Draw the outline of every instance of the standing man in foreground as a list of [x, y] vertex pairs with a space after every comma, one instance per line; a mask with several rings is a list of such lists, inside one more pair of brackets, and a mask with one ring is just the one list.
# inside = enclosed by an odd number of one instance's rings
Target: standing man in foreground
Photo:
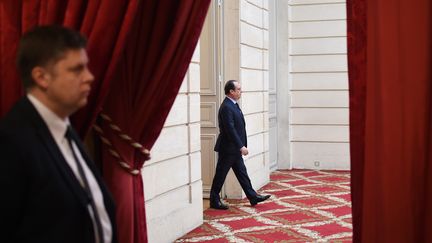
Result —
[[246, 169], [242, 155], [248, 155], [247, 142], [247, 137], [244, 117], [237, 102], [241, 97], [241, 84], [235, 80], [229, 80], [225, 85], [224, 89], [226, 97], [220, 107], [218, 115], [219, 128], [220, 132], [214, 149], [218, 154], [218, 159], [215, 176], [214, 176], [210, 194], [210, 207], [216, 209], [228, 209], [228, 206], [222, 203], [219, 195], [229, 169], [232, 168], [241, 186], [252, 206], [254, 206], [258, 203], [268, 199], [271, 195], [259, 195], [253, 188]]
[[0, 122], [0, 191], [2, 195], [0, 202], [0, 242], [27, 243], [33, 242], [54, 243], [116, 243], [115, 212], [113, 201], [95, 166], [86, 153], [80, 140], [70, 125], [69, 116], [86, 104], [94, 77], [88, 68], [88, 57], [85, 49], [87, 40], [77, 32], [58, 26], [45, 26], [36, 28], [23, 35], [18, 49], [17, 66], [27, 94], [19, 100]]

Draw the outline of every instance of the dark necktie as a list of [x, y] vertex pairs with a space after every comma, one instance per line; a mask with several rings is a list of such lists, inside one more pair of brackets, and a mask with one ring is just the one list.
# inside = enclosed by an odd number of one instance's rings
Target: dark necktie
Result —
[[235, 103], [236, 107], [241, 111], [241, 110], [238, 103]]
[[93, 211], [93, 214], [96, 226], [96, 230], [99, 238], [99, 243], [103, 243], [104, 241], [101, 221], [94, 200], [93, 196], [90, 190], [88, 181], [85, 174], [82, 166], [77, 156], [73, 147], [72, 141], [74, 141], [77, 145], [77, 140], [76, 136], [72, 130], [73, 129], [69, 126], [68, 125], [67, 130], [65, 136], [67, 139], [77, 166], [79, 174], [83, 182], [83, 186], [82, 186], [87, 195], [91, 207]]

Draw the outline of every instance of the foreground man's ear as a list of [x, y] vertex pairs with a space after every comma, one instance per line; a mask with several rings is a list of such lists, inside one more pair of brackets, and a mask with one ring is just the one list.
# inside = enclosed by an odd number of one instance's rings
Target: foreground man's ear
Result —
[[31, 75], [35, 83], [35, 87], [36, 86], [43, 89], [44, 90], [48, 88], [49, 83], [48, 81], [51, 75], [45, 68], [38, 66], [37, 66], [32, 69]]

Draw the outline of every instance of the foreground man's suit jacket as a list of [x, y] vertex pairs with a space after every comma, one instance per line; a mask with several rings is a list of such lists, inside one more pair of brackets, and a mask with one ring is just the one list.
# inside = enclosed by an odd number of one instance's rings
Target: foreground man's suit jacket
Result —
[[[87, 208], [88, 202], [87, 196], [63, 156], [60, 150], [42, 118], [28, 99], [24, 96], [0, 122], [0, 242], [7, 243], [11, 242], [16, 243], [94, 243], [94, 235], [92, 221]], [[81, 141], [76, 142], [84, 159], [94, 174], [103, 194], [105, 206], [111, 221], [113, 232], [113, 242], [117, 242], [117, 236], [115, 230], [115, 210], [113, 201], [94, 164], [84, 150]]]

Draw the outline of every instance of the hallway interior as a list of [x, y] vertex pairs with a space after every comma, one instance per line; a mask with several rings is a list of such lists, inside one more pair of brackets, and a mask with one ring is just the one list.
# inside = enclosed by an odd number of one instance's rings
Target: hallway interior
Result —
[[271, 242], [283, 240], [291, 242], [326, 242], [330, 241], [345, 242], [352, 242], [352, 228], [350, 182], [350, 175], [348, 171], [287, 170], [280, 170], [272, 173], [270, 182], [259, 191], [263, 194], [272, 194], [271, 199], [254, 207], [250, 207], [248, 200], [226, 200], [230, 206], [230, 210], [220, 210], [208, 209], [208, 200], [204, 200], [204, 223], [175, 242]]

